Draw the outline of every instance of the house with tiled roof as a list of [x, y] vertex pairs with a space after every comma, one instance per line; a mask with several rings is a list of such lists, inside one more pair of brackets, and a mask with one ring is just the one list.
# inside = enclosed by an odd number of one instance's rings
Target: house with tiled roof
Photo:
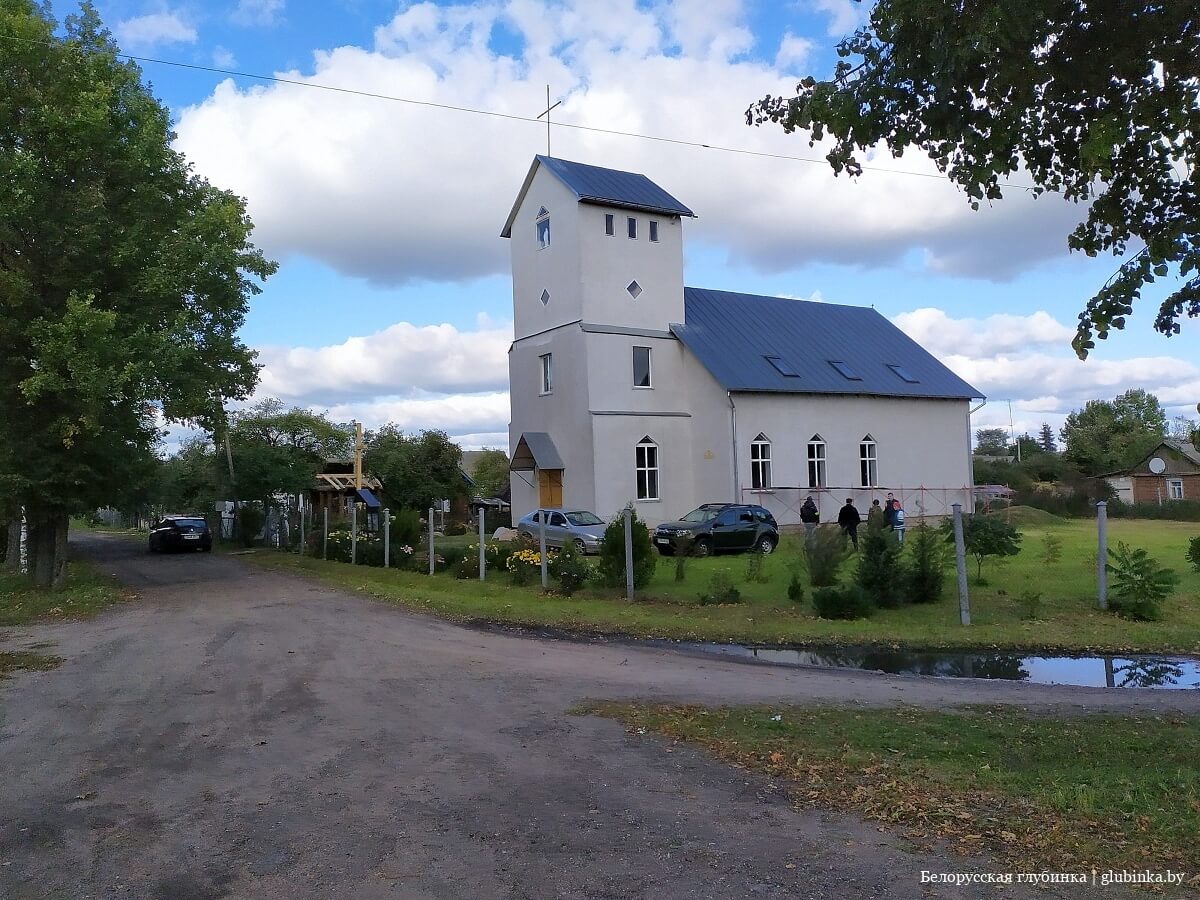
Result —
[[1163, 441], [1137, 463], [1128, 469], [1104, 476], [1119, 500], [1129, 503], [1163, 503], [1184, 500], [1200, 501], [1200, 450], [1191, 442], [1168, 439]]
[[631, 502], [652, 526], [709, 501], [760, 503], [783, 524], [798, 522], [799, 506], [811, 493], [829, 521], [848, 496], [862, 509], [893, 491], [911, 515], [948, 513], [952, 502], [973, 509], [970, 404], [982, 395], [871, 307], [843, 305], [684, 287], [684, 229], [694, 212], [646, 176], [538, 155], [529, 169], [501, 234], [511, 242], [515, 336], [509, 352], [511, 493], [514, 519], [540, 506], [573, 506], [609, 517]]

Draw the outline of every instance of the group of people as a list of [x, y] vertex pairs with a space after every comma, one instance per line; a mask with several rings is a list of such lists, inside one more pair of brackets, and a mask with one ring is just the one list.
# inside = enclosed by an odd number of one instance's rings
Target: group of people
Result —
[[[883, 506], [878, 499], [873, 500], [866, 519], [869, 525], [880, 524], [894, 533], [899, 542], [903, 543], [905, 524], [905, 513], [899, 500], [890, 491]], [[858, 545], [857, 530], [862, 521], [862, 516], [854, 505], [852, 498], [847, 498], [845, 505], [839, 510], [838, 524], [842, 531], [852, 542], [856, 549]], [[800, 517], [806, 532], [806, 539], [811, 540], [820, 519], [818, 507], [810, 494], [801, 506]]]

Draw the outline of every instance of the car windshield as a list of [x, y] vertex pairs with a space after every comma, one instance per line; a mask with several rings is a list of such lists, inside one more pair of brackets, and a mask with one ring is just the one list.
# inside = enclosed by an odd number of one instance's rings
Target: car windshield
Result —
[[577, 526], [591, 526], [603, 524], [603, 521], [593, 513], [587, 511], [567, 512], [566, 517], [571, 524]]
[[174, 519], [172, 523], [179, 527], [187, 527], [202, 528], [206, 526], [205, 520], [197, 518], [192, 519]]
[[721, 508], [711, 507], [700, 507], [688, 513], [682, 517], [681, 521], [693, 523], [697, 523], [706, 522], [716, 517]]

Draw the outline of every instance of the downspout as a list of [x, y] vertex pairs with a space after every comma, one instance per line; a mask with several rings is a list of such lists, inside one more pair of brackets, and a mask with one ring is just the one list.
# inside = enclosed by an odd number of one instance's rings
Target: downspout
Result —
[[974, 408], [969, 410], [967, 420], [967, 432], [968, 458], [969, 490], [969, 512], [974, 513], [974, 487], [975, 489], [973, 470], [972, 435], [972, 416], [986, 405], [987, 401], [985, 397], [982, 402]]
[[727, 391], [727, 396], [731, 411], [731, 437], [732, 457], [733, 491], [731, 501], [735, 503], [741, 502], [740, 491], [740, 483], [738, 465], [738, 454], [736, 408], [731, 391]]

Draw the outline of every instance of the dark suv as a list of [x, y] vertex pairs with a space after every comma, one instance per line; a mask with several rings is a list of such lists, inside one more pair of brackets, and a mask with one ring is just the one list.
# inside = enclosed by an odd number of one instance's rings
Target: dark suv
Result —
[[761, 506], [737, 504], [709, 503], [701, 506], [687, 514], [678, 521], [663, 523], [656, 528], [652, 536], [654, 545], [662, 555], [670, 556], [680, 552], [700, 556], [721, 552], [733, 552], [755, 549], [763, 553], [771, 553], [779, 543], [778, 525], [771, 513]]

